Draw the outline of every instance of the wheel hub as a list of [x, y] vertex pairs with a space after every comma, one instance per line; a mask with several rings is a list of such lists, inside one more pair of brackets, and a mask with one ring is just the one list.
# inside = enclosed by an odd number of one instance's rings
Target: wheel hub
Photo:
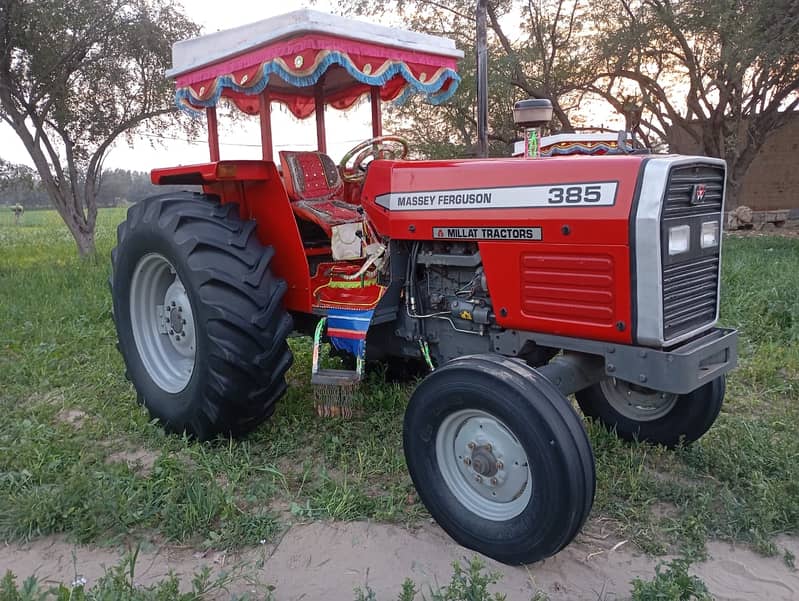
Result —
[[471, 455], [471, 468], [478, 474], [485, 477], [493, 477], [498, 473], [497, 460], [487, 445], [474, 448]]
[[639, 386], [614, 378], [609, 378], [601, 381], [600, 385], [603, 393], [608, 402], [618, 413], [631, 420], [640, 422], [653, 421], [667, 415], [673, 408], [679, 398], [677, 394], [658, 391]]
[[513, 518], [524, 510], [532, 495], [532, 478], [526, 454], [518, 439], [504, 423], [486, 412], [478, 410], [462, 410], [449, 415], [439, 427], [436, 439], [436, 456], [441, 474], [449, 489], [461, 503], [474, 513], [484, 518], [496, 521], [502, 521]]
[[182, 316], [177, 307], [175, 307], [170, 310], [170, 317], [169, 321], [175, 333], [178, 334], [182, 333], [185, 321]]
[[196, 353], [196, 335], [192, 306], [184, 286], [174, 267], [163, 255], [151, 253], [140, 258], [132, 275], [130, 291], [130, 306], [131, 326], [139, 358], [152, 381], [163, 390], [170, 393], [178, 393], [186, 387], [193, 373]]

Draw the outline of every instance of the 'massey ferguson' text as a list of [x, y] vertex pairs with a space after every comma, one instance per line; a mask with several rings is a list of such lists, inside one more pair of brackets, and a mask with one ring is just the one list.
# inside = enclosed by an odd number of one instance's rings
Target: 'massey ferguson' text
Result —
[[486, 204], [491, 204], [492, 193], [486, 192], [487, 193], [433, 194], [397, 196], [396, 203], [398, 207], [437, 207], [466, 206]]

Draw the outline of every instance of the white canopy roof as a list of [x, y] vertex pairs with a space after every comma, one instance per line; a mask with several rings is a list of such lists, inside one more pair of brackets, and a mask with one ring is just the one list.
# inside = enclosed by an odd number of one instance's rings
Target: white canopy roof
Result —
[[266, 44], [305, 33], [317, 33], [343, 37], [358, 41], [394, 47], [408, 51], [415, 51], [458, 59], [463, 57], [463, 52], [457, 49], [452, 39], [413, 32], [307, 9], [303, 9], [253, 23], [175, 43], [172, 50], [173, 67], [165, 73], [170, 78], [242, 54]]

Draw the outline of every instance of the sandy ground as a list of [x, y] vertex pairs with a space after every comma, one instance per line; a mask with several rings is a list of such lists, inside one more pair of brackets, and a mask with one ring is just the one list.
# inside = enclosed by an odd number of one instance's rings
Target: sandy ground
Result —
[[[229, 587], [229, 593], [255, 593], [255, 598], [263, 598], [266, 585], [272, 587], [275, 600], [354, 599], [353, 588], [369, 585], [381, 601], [395, 599], [406, 576], [414, 580], [424, 593], [428, 586], [449, 582], [452, 561], [470, 558], [475, 554], [455, 544], [433, 523], [411, 531], [397, 526], [374, 523], [316, 523], [292, 526], [277, 545], [267, 545], [235, 554], [200, 553], [188, 548], [166, 547], [141, 550], [136, 569], [136, 581], [143, 585], [160, 579], [171, 570], [182, 576], [185, 584], [204, 565], [216, 571], [234, 569], [237, 577]], [[528, 600], [539, 590], [554, 600], [615, 600], [628, 598], [632, 578], [652, 578], [657, 559], [638, 554], [632, 545], [603, 534], [601, 524], [591, 523], [572, 545], [553, 558], [530, 566], [510, 567], [487, 560], [488, 567], [503, 574], [501, 582], [492, 589], [506, 594], [509, 600]], [[708, 544], [709, 560], [693, 567], [718, 600], [799, 600], [799, 573], [786, 566], [780, 557], [764, 558], [747, 549], [716, 542]], [[72, 546], [54, 537], [27, 544], [0, 547], [0, 572], [10, 569], [21, 579], [35, 573], [40, 581], [71, 583], [78, 575], [87, 579], [89, 587], [107, 568], [118, 562], [124, 550]], [[799, 556], [799, 538], [780, 538], [777, 545]]]

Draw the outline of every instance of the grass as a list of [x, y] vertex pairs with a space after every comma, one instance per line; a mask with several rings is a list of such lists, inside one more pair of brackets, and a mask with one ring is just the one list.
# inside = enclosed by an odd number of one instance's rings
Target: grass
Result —
[[[101, 210], [97, 230], [99, 260], [79, 261], [72, 241], [54, 212], [26, 212], [21, 226], [14, 226], [9, 212], [0, 215], [0, 540], [18, 540], [62, 532], [75, 541], [107, 543], [148, 537], [216, 548], [236, 547], [273, 539], [287, 522], [331, 518], [413, 522], [425, 514], [407, 474], [401, 448], [401, 419], [411, 388], [388, 384], [375, 375], [363, 389], [364, 416], [349, 421], [321, 420], [314, 415], [310, 390], [310, 344], [306, 338], [291, 339], [296, 358], [289, 375], [291, 385], [274, 418], [245, 440], [202, 444], [164, 434], [137, 404], [116, 350], [107, 281], [115, 228], [125, 211]], [[769, 237], [729, 238], [725, 242], [722, 322], [741, 330], [740, 367], [730, 376], [727, 401], [716, 425], [699, 443], [673, 453], [648, 445], [626, 445], [594, 424], [587, 424], [597, 460], [598, 489], [593, 514], [650, 553], [680, 552], [691, 558], [701, 557], [708, 537], [752, 543], [762, 552], [776, 553], [775, 535], [799, 530], [799, 311], [799, 241]]]

